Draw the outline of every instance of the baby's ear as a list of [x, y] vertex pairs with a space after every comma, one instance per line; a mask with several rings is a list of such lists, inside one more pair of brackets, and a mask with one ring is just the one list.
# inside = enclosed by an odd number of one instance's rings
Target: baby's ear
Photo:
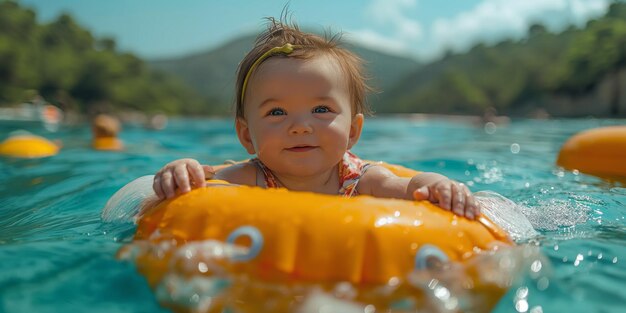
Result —
[[246, 121], [242, 118], [237, 118], [236, 121], [236, 131], [240, 142], [247, 151], [248, 153], [252, 155], [256, 153], [251, 138], [249, 130], [249, 128]]
[[355, 115], [352, 119], [350, 130], [348, 146], [348, 149], [350, 149], [357, 143], [359, 139], [361, 134], [364, 121], [364, 116], [360, 113]]

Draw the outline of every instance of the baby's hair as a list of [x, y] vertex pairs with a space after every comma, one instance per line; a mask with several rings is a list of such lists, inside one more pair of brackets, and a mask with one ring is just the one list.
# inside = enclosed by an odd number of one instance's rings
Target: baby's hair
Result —
[[341, 46], [341, 34], [330, 35], [326, 33], [324, 37], [301, 31], [295, 22], [288, 22], [284, 13], [280, 20], [271, 17], [267, 18], [268, 25], [266, 30], [258, 36], [251, 51], [246, 55], [238, 66], [235, 95], [236, 103], [236, 118], [244, 118], [244, 84], [246, 77], [252, 75], [249, 71], [254, 71], [253, 65], [267, 52], [273, 48], [290, 44], [298, 47], [289, 53], [277, 53], [265, 58], [261, 62], [272, 57], [307, 59], [323, 54], [328, 56], [337, 61], [347, 79], [353, 115], [359, 113], [370, 114], [371, 112], [366, 102], [366, 94], [373, 89], [367, 84], [367, 79], [364, 74], [362, 59], [353, 53]]

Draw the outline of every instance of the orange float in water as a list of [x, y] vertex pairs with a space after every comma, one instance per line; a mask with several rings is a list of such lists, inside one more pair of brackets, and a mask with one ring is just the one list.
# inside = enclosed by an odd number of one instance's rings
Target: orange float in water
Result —
[[570, 170], [577, 170], [584, 173], [593, 175], [611, 180], [626, 182], [626, 126], [612, 126], [610, 127], [603, 127], [584, 131], [573, 136], [564, 144], [559, 153], [557, 161], [558, 165]]
[[[355, 283], [384, 283], [393, 277], [404, 275], [414, 269], [414, 259], [418, 249], [427, 244], [436, 246], [453, 261], [463, 261], [474, 255], [477, 251], [492, 249], [495, 242], [509, 242], [504, 232], [483, 217], [476, 222], [455, 216], [430, 203], [376, 198], [364, 196], [349, 199], [333, 196], [282, 190], [266, 190], [253, 187], [240, 186], [196, 189], [171, 201], [166, 202], [147, 212], [139, 221], [135, 239], [156, 241], [173, 239], [180, 244], [192, 241], [211, 239], [225, 241], [230, 234], [243, 226], [254, 226], [262, 235], [264, 244], [258, 256], [238, 269], [265, 280], [282, 279], [304, 281], [347, 281]], [[150, 276], [160, 273], [146, 273]]]
[[[254, 304], [265, 302], [277, 288], [257, 288], [265, 283], [288, 287], [297, 284], [327, 285], [348, 282], [360, 291], [355, 300], [387, 306], [367, 294], [374, 293], [372, 288], [396, 280], [403, 280], [416, 269], [424, 269], [431, 260], [464, 264], [479, 254], [514, 244], [502, 229], [483, 216], [474, 221], [457, 216], [426, 201], [411, 201], [360, 196], [352, 198], [303, 192], [232, 185], [222, 181], [210, 181], [211, 187], [197, 189], [147, 209], [139, 218], [134, 241], [120, 250], [120, 257], [134, 259], [138, 269], [156, 290], [174, 290], [173, 271], [184, 277], [197, 275], [205, 277], [227, 275], [242, 284], [229, 287], [228, 296], [214, 297], [211, 312], [218, 312], [228, 306], [221, 302], [243, 296], [252, 313], [256, 310]], [[488, 310], [496, 304], [508, 287], [486, 280], [475, 267], [465, 271], [467, 278], [455, 277], [467, 289], [472, 289], [484, 309]], [[241, 247], [248, 246], [247, 254], [220, 263], [221, 270], [216, 270], [211, 260], [202, 258], [202, 253], [211, 250], [208, 245], [181, 252], [177, 249], [208, 241], [227, 242]], [[413, 176], [415, 171], [398, 166], [382, 164], [401, 176]], [[421, 292], [403, 286], [402, 292], [412, 297]], [[284, 302], [285, 308], [272, 311], [291, 310], [292, 299]], [[175, 309], [181, 309], [180, 303], [172, 305], [170, 296], [167, 305]], [[195, 259], [194, 264], [180, 265], [181, 259], [185, 262]], [[218, 248], [218, 255], [226, 255], [226, 249]], [[181, 283], [186, 286], [195, 284], [191, 280]], [[250, 311], [239, 307], [244, 312]]]
[[12, 136], [0, 143], [0, 155], [15, 158], [39, 158], [52, 156], [57, 154], [60, 148], [54, 143], [42, 137], [30, 134], [25, 134], [23, 135], [18, 135]]

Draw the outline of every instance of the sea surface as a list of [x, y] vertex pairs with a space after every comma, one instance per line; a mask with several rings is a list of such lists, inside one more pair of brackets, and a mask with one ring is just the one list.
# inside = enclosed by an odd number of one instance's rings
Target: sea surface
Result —
[[[0, 123], [0, 141], [19, 128], [62, 142], [64, 147], [57, 156], [34, 160], [0, 159], [0, 312], [165, 312], [142, 276], [135, 271], [134, 263], [116, 260], [116, 252], [133, 237], [133, 225], [105, 222], [101, 218], [101, 212], [107, 201], [118, 189], [138, 177], [154, 173], [167, 162], [184, 157], [195, 158], [206, 164], [219, 164], [228, 159], [244, 159], [248, 156], [238, 142], [230, 119], [171, 119], [165, 129], [158, 131], [131, 124], [126, 124], [121, 136], [128, 148], [125, 152], [101, 152], [90, 149], [90, 130], [88, 125], [63, 126], [53, 133], [36, 124]], [[524, 207], [523, 213], [539, 233], [532, 241], [546, 258], [550, 270], [546, 280], [537, 281], [522, 279], [511, 287], [493, 312], [624, 312], [626, 305], [626, 188], [594, 177], [561, 169], [555, 165], [558, 151], [567, 138], [582, 130], [602, 126], [626, 124], [626, 120], [584, 119], [576, 120], [515, 120], [502, 124], [485, 124], [463, 119], [426, 119], [413, 116], [371, 118], [367, 120], [361, 140], [352, 151], [365, 159], [386, 161], [425, 171], [435, 171], [465, 183], [474, 191], [490, 190], [499, 193]]]

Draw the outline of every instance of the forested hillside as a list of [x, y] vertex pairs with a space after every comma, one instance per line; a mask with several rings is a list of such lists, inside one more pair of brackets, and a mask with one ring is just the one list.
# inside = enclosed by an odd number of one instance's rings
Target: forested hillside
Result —
[[144, 61], [131, 54], [117, 52], [115, 41], [107, 38], [97, 39], [89, 32], [82, 28], [68, 15], [62, 15], [49, 24], [37, 24], [36, 13], [12, 1], [0, 1], [0, 105], [11, 105], [30, 100], [34, 95], [39, 94], [49, 101], [65, 109], [85, 113], [101, 111], [136, 110], [177, 114], [210, 113], [208, 103], [190, 88], [171, 76], [151, 70]]
[[505, 41], [493, 46], [477, 45], [467, 53], [447, 55], [440, 60], [421, 67], [396, 86], [385, 92], [377, 108], [377, 112], [412, 112], [481, 114], [488, 108], [492, 107], [505, 114], [528, 116], [540, 110], [556, 116], [626, 116], [626, 3], [618, 2], [612, 4], [606, 16], [588, 23], [584, 29], [570, 28], [559, 34], [549, 33], [542, 25], [532, 25], [526, 39], [517, 42]]

